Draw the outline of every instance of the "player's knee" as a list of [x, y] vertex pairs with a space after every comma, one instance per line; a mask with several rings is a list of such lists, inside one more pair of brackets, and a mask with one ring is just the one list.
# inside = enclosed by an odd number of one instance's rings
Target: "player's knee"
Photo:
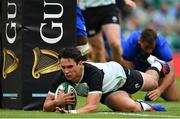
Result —
[[159, 82], [154, 79], [153, 88], [154, 89], [158, 88], [159, 83], [158, 85], [158, 83]]
[[153, 81], [151, 84], [149, 81], [149, 84], [147, 84], [149, 88], [146, 90], [153, 90], [157, 88], [158, 88], [158, 82], [154, 80]]
[[128, 104], [126, 107], [122, 108], [122, 111], [125, 112], [140, 112], [141, 110], [141, 108], [140, 110], [136, 104]]
[[114, 48], [115, 49], [119, 49], [120, 47], [120, 43], [118, 42], [112, 42], [111, 44], [110, 42], [110, 47]]
[[122, 54], [122, 50], [120, 46], [120, 44], [113, 44], [110, 46], [114, 54], [115, 53], [117, 55], [118, 55]]
[[109, 107], [115, 111], [120, 112], [138, 112], [142, 110], [140, 109], [139, 109], [137, 105], [134, 103], [135, 104], [129, 103], [127, 103], [121, 106], [116, 106], [118, 105], [112, 106], [112, 105]]

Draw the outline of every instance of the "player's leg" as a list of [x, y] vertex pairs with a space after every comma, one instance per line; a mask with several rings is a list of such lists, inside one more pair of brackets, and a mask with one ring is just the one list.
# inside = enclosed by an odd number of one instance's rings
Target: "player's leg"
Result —
[[77, 36], [76, 42], [76, 46], [80, 51], [83, 56], [88, 54], [89, 50], [89, 46], [87, 41], [87, 37], [85, 36], [79, 36], [78, 38]]
[[112, 60], [116, 61], [116, 62], [120, 63], [122, 51], [121, 47], [120, 32], [120, 28], [119, 11], [116, 6], [117, 5], [108, 5], [110, 6], [106, 6], [106, 8], [102, 10], [102, 14], [105, 16], [103, 20], [102, 27], [104, 33], [108, 41], [110, 48], [111, 48], [112, 56], [111, 55]]
[[[127, 79], [125, 84], [126, 86], [121, 87], [130, 94], [132, 94], [136, 92], [140, 89], [143, 91], [150, 91], [156, 89], [158, 86], [158, 81], [160, 77], [160, 73], [162, 69], [162, 67], [160, 63], [159, 62], [155, 63], [144, 73], [136, 70], [128, 69], [124, 67], [124, 70], [127, 76]], [[136, 87], [135, 89], [132, 87], [129, 88], [130, 85]]]
[[128, 93], [124, 91], [116, 91], [118, 92], [114, 92], [107, 96], [104, 103], [110, 108], [115, 111], [126, 112], [140, 112], [142, 109], [140, 104], [131, 99]]
[[[176, 81], [173, 77], [173, 81], [172, 82], [166, 90], [162, 93], [161, 97], [168, 101], [179, 101], [180, 99], [179, 92], [177, 86]], [[165, 62], [161, 60], [160, 60], [154, 56], [150, 55], [152, 56], [149, 56], [148, 60], [147, 58], [148, 61], [151, 65], [155, 62], [157, 61], [163, 63], [161, 64], [165, 64], [164, 66], [165, 67], [164, 69], [169, 69], [167, 68], [166, 67], [165, 68], [166, 64], [166, 62]], [[160, 81], [159, 80], [160, 86], [163, 80], [161, 80]], [[144, 98], [147, 99], [149, 98]]]
[[[123, 67], [124, 70], [127, 77], [125, 84], [116, 91], [109, 94], [106, 94], [102, 95], [102, 97], [101, 102], [105, 104], [112, 109], [116, 111], [131, 112], [137, 112], [142, 111], [142, 109], [140, 103], [136, 102], [135, 101], [131, 99], [129, 94], [133, 94], [140, 90], [143, 86], [144, 82], [143, 83], [143, 78], [142, 74], [138, 71], [126, 68], [127, 67]], [[156, 88], [154, 85], [155, 82], [157, 86], [157, 82], [154, 80], [150, 80], [149, 84], [153, 86]], [[113, 69], [117, 70], [116, 68]]]
[[143, 91], [150, 91], [158, 87], [158, 82], [160, 78], [160, 76], [164, 75], [162, 76], [165, 76], [168, 72], [169, 74], [169, 70], [166, 72], [161, 71], [163, 70], [162, 66], [163, 67], [161, 63], [157, 62], [155, 62], [151, 65], [150, 69], [149, 67], [145, 73], [141, 72], [140, 72], [143, 78], [144, 82], [144, 84], [142, 88]]
[[[109, 94], [103, 94], [101, 100], [101, 102], [105, 104], [112, 109], [116, 111], [131, 112], [135, 112], [151, 110], [152, 106], [144, 102], [136, 102], [130, 98], [129, 94], [133, 94], [140, 90], [140, 89], [149, 90], [156, 88], [158, 85], [157, 80], [151, 78], [157, 78], [155, 77], [151, 77], [151, 75], [139, 72], [139, 71], [134, 70], [123, 67], [126, 75], [127, 77], [125, 84], [116, 91], [113, 92]], [[147, 89], [145, 89], [145, 85], [147, 85]], [[154, 73], [156, 73], [158, 74], [155, 69]], [[157, 106], [156, 104], [155, 106]], [[158, 75], [157, 76], [158, 78]], [[144, 78], [146, 79], [143, 79]]]
[[102, 7], [98, 7], [95, 9], [86, 9], [83, 13], [85, 20], [87, 29], [88, 41], [92, 49], [93, 59], [94, 61], [99, 62], [106, 62], [106, 58], [105, 51], [104, 43], [102, 38], [102, 34], [100, 22], [103, 17], [101, 13], [99, 12], [101, 8]]
[[143, 82], [144, 82], [142, 87], [141, 90], [144, 91], [150, 91], [156, 89], [158, 87], [158, 83], [159, 75], [155, 70], [150, 70], [152, 71], [146, 71], [149, 73], [146, 73], [140, 72], [142, 76], [143, 80]]
[[131, 98], [127, 92], [123, 91], [118, 91], [114, 92], [108, 95], [101, 97], [104, 98], [104, 104], [108, 106], [110, 108], [115, 111], [122, 112], [133, 112], [150, 111], [166, 111], [166, 108], [160, 104], [150, 104], [146, 102], [142, 101], [135, 101]]
[[103, 30], [105, 34], [105, 36], [106, 36], [110, 47], [112, 52], [112, 60], [113, 60], [119, 63], [121, 59], [121, 53], [122, 55], [121, 51], [122, 52], [120, 41], [120, 25], [118, 24], [105, 24], [107, 25], [103, 25]]
[[[152, 67], [155, 66], [157, 69], [158, 67], [158, 71], [159, 69], [161, 74], [159, 75], [162, 77], [166, 77], [164, 76], [170, 72], [170, 67], [168, 63], [159, 59], [154, 56], [150, 55], [147, 59], [147, 60]], [[157, 66], [160, 64], [162, 66]]]
[[102, 37], [102, 33], [100, 31], [99, 33], [95, 34], [97, 35], [91, 36], [88, 38], [90, 45], [91, 45], [94, 57], [94, 61], [97, 62], [106, 62], [106, 54], [104, 44]]
[[76, 46], [81, 52], [83, 56], [87, 55], [89, 50], [89, 48], [87, 36], [85, 24], [83, 16], [80, 9], [78, 5], [76, 7]]

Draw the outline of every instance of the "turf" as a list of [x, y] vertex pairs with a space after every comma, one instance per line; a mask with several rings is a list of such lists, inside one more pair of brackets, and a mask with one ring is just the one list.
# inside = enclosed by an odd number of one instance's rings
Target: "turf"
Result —
[[[30, 111], [16, 110], [4, 109], [0, 109], [0, 118], [175, 118], [180, 119], [180, 102], [166, 102], [162, 99], [159, 99], [159, 100], [155, 102], [160, 103], [163, 105], [167, 108], [167, 111], [165, 112], [149, 112], [131, 113], [120, 113], [111, 111], [110, 109], [103, 105], [100, 105], [98, 111], [98, 113], [88, 114], [76, 114], [78, 115], [72, 114], [64, 114], [52, 112], [47, 112], [49, 113], [42, 112], [42, 110], [37, 111]], [[78, 97], [78, 103], [77, 108], [81, 107], [85, 102], [86, 98], [82, 97]], [[134, 99], [142, 99], [144, 94], [143, 92], [139, 92], [134, 95], [133, 96]], [[177, 79], [179, 89], [180, 91], [180, 78]]]

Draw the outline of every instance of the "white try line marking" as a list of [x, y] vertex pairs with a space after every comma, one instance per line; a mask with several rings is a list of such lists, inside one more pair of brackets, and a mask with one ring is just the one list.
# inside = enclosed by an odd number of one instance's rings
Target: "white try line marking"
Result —
[[98, 114], [114, 114], [123, 115], [132, 116], [136, 116], [149, 117], [153, 117], [164, 118], [162, 117], [167, 118], [179, 118], [180, 119], [180, 116], [168, 115], [157, 115], [149, 114], [145, 114], [141, 113], [143, 114], [134, 113], [130, 113], [116, 112], [98, 112]]

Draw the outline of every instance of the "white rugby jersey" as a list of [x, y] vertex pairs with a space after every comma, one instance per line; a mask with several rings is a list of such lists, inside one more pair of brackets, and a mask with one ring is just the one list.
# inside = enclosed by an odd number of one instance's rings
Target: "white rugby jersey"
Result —
[[94, 66], [95, 66], [103, 71], [104, 73], [103, 83], [102, 92], [105, 93], [109, 92], [113, 90], [117, 90], [119, 88], [123, 86], [126, 81], [127, 78], [125, 72], [123, 68], [119, 63], [113, 61], [105, 63], [101, 63], [85, 62], [90, 64]]
[[87, 8], [92, 7], [105, 6], [106, 5], [115, 4], [116, 3], [115, 0], [80, 0], [80, 3], [79, 4], [81, 9], [84, 10]]

